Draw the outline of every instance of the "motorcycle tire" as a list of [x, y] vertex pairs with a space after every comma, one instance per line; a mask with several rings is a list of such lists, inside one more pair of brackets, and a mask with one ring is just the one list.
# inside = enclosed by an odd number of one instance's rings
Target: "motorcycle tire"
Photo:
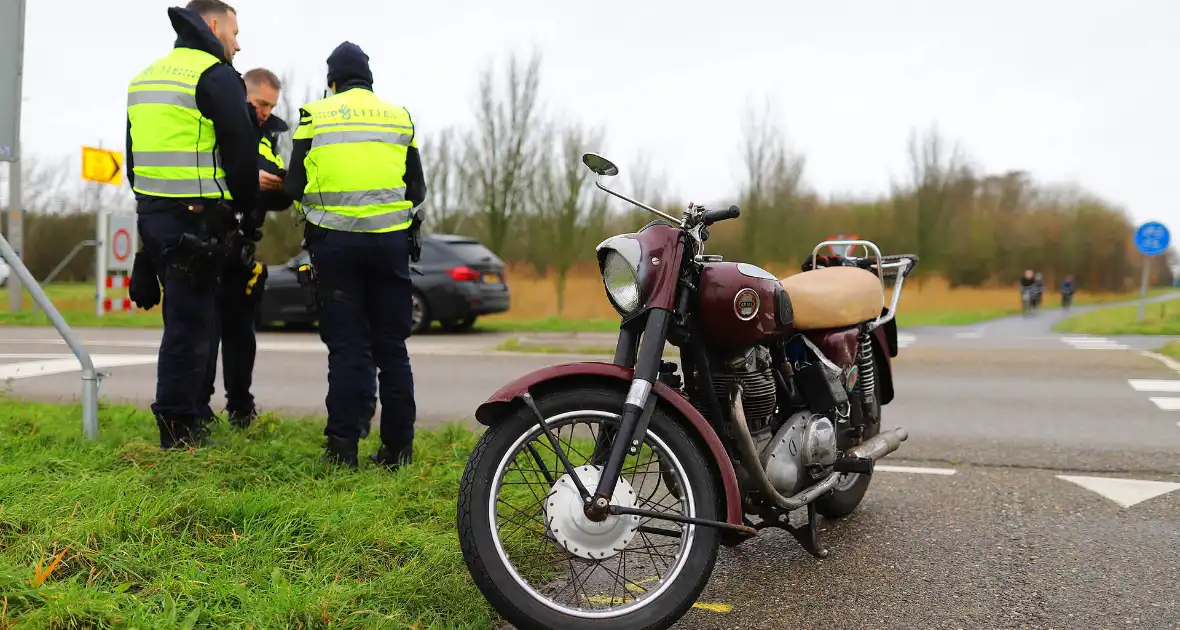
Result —
[[[522, 405], [501, 419], [484, 433], [470, 456], [461, 481], [457, 514], [460, 547], [472, 578], [486, 599], [503, 618], [521, 630], [556, 628], [567, 630], [643, 629], [661, 630], [672, 626], [689, 610], [707, 584], [715, 566], [720, 540], [718, 529], [697, 526], [682, 567], [664, 592], [641, 608], [611, 617], [589, 618], [557, 610], [528, 592], [509, 569], [497, 549], [489, 507], [499, 467], [519, 439], [537, 428], [537, 423], [531, 411]], [[647, 433], [658, 437], [679, 462], [695, 498], [695, 513], [698, 518], [714, 520], [723, 518], [718, 492], [720, 484], [699, 443], [661, 406], [656, 406]], [[536, 398], [538, 407], [546, 418], [577, 411], [620, 414], [626, 395], [626, 390], [588, 386], [551, 393]]]
[[[857, 474], [849, 485], [839, 485], [829, 493], [815, 501], [816, 512], [826, 518], [833, 519], [842, 518], [854, 512], [863, 500], [872, 479], [871, 475]], [[878, 419], [876, 423], [870, 423], [866, 425], [863, 439], [869, 439], [879, 434], [881, 423], [881, 382], [878, 378], [874, 384], [874, 398], [872, 415]], [[874, 351], [873, 356], [875, 374], [882, 374], [881, 360]]]

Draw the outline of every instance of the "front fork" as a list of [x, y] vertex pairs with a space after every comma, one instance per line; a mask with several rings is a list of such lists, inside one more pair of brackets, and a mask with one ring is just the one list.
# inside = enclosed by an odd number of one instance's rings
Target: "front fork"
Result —
[[[606, 454], [607, 460], [595, 492], [587, 502], [586, 513], [589, 518], [596, 521], [606, 520], [610, 513], [610, 502], [627, 457], [638, 454], [655, 406], [656, 398], [652, 393], [662, 361], [668, 331], [673, 315], [670, 310], [654, 309], [649, 312], [635, 361], [633, 379], [624, 403], [620, 424], [610, 449]], [[635, 351], [635, 335], [624, 331], [620, 336], [620, 342], [616, 352], [616, 362], [627, 362]], [[596, 445], [595, 459], [600, 457], [599, 447], [605, 446], [605, 440], [600, 439], [600, 444]]]

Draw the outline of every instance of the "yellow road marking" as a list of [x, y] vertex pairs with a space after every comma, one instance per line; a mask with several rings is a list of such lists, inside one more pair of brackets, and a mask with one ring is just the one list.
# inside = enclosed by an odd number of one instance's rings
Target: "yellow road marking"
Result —
[[[732, 604], [718, 603], [710, 603], [698, 602], [693, 604], [693, 608], [704, 610], [715, 613], [724, 614], [732, 612], [733, 608]], [[615, 598], [599, 595], [601, 596], [589, 596], [585, 598], [592, 603], [617, 605], [629, 603], [634, 600], [627, 598]]]

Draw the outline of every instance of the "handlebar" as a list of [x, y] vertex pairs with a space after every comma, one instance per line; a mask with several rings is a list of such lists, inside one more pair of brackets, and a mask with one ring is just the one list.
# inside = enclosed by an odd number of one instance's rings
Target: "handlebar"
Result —
[[706, 227], [720, 221], [737, 218], [740, 216], [740, 209], [735, 205], [731, 205], [728, 209], [718, 210], [706, 210], [701, 216], [701, 221]]

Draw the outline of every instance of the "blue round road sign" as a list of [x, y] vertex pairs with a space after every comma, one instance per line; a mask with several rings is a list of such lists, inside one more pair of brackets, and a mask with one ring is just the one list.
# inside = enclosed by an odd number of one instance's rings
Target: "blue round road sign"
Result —
[[1154, 256], [1163, 253], [1168, 247], [1170, 240], [1170, 234], [1167, 228], [1159, 222], [1151, 221], [1143, 224], [1139, 227], [1135, 235], [1135, 245], [1141, 253], [1147, 256]]

